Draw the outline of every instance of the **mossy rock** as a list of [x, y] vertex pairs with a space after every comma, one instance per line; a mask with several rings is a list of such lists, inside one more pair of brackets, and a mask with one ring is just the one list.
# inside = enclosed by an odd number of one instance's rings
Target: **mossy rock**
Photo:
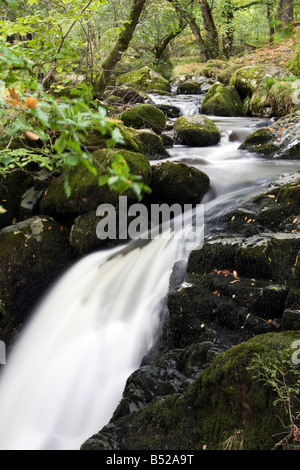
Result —
[[220, 140], [221, 136], [220, 132], [217, 126], [210, 119], [205, 116], [201, 115], [193, 115], [189, 116], [183, 116], [179, 118], [175, 122], [174, 127], [177, 137], [181, 140], [183, 144], [190, 146], [196, 146], [201, 147], [213, 145], [217, 144]]
[[132, 127], [138, 129], [149, 128], [159, 134], [165, 129], [166, 123], [166, 117], [164, 113], [159, 109], [155, 106], [148, 104], [139, 104], [134, 106], [130, 109], [122, 113], [120, 117], [124, 124], [128, 127]]
[[267, 128], [262, 128], [255, 131], [248, 136], [239, 148], [251, 152], [255, 152], [265, 157], [271, 158], [275, 157], [285, 159], [299, 159], [300, 153], [300, 140], [299, 135], [300, 127], [299, 120], [300, 112], [296, 111], [279, 119], [273, 124]]
[[296, 233], [283, 233], [267, 234], [263, 236], [257, 235], [247, 238], [218, 238], [204, 244], [202, 249], [192, 251], [189, 258], [188, 265], [188, 272], [191, 273], [201, 274], [206, 273], [214, 269], [221, 269], [236, 270], [238, 275], [256, 279], [270, 280], [274, 282], [282, 283], [291, 287], [297, 283], [298, 275], [296, 269], [298, 252], [300, 248], [300, 236], [297, 231]]
[[[111, 126], [111, 131], [117, 130], [120, 134], [123, 142], [118, 141], [115, 146], [115, 148], [122, 148], [131, 151], [135, 152], [139, 152], [140, 147], [141, 143], [136, 135], [135, 129], [131, 129], [125, 126], [124, 126], [122, 122], [113, 122]], [[85, 139], [85, 146], [89, 152], [93, 152], [100, 149], [104, 149], [106, 146], [106, 141], [111, 138], [111, 134], [107, 133], [103, 135], [99, 130], [91, 129]]]
[[100, 239], [97, 234], [97, 224], [101, 221], [101, 217], [97, 216], [96, 211], [84, 213], [76, 218], [70, 232], [70, 243], [73, 248], [75, 253], [78, 257], [82, 257], [99, 250], [113, 248], [121, 244], [125, 244], [129, 242], [128, 228], [131, 218], [126, 215], [127, 224], [123, 224], [124, 217], [122, 214], [122, 224], [121, 228], [126, 230], [120, 231], [119, 222], [119, 210], [116, 210], [116, 238], [108, 238], [104, 240]]
[[112, 96], [118, 97], [120, 103], [120, 97], [123, 102], [124, 103], [132, 105], [134, 104], [143, 103], [148, 100], [149, 100], [149, 96], [147, 94], [132, 87], [128, 87], [124, 85], [115, 88], [112, 93], [112, 95], [107, 95], [109, 96], [105, 99], [107, 100]]
[[289, 71], [295, 75], [295, 76], [300, 77], [300, 45], [298, 45], [292, 58], [287, 62], [286, 66]]
[[119, 85], [124, 85], [135, 88], [138, 90], [146, 92], [150, 92], [154, 90], [166, 91], [169, 92], [170, 90], [170, 85], [168, 81], [164, 77], [147, 66], [146, 66], [136, 70], [132, 71], [122, 75], [117, 76], [117, 80]]
[[[64, 187], [64, 174], [52, 181], [41, 201], [41, 212], [54, 216], [66, 216], [70, 215], [75, 217], [83, 213], [96, 210], [99, 205], [104, 203], [108, 203], [117, 207], [119, 200], [119, 193], [111, 190], [106, 186], [99, 186], [98, 182], [100, 177], [103, 173], [100, 168], [97, 175], [93, 175], [87, 170], [83, 164], [78, 164], [69, 175], [69, 180], [72, 192], [69, 198], [66, 195]], [[114, 152], [123, 156], [128, 164], [132, 174], [141, 176], [141, 180], [144, 184], [149, 185], [151, 180], [151, 167], [147, 158], [142, 154], [125, 150], [115, 150]], [[110, 158], [107, 150], [99, 150], [93, 153], [93, 157], [104, 167], [110, 166]], [[126, 193], [129, 202], [137, 202], [135, 194], [130, 189]]]
[[232, 86], [234, 86], [243, 100], [248, 97], [251, 97], [258, 89], [265, 80], [266, 78], [270, 79], [275, 78], [285, 78], [289, 72], [282, 68], [274, 66], [258, 65], [254, 66], [248, 66], [242, 67], [236, 70], [233, 75], [229, 83]]
[[209, 177], [202, 171], [180, 162], [170, 162], [168, 161], [152, 167], [152, 176], [151, 185], [152, 193], [150, 197], [152, 202], [162, 204], [162, 203], [173, 204], [177, 203], [182, 206], [185, 204], [196, 204], [200, 202], [208, 190], [209, 189], [210, 181]]
[[189, 81], [187, 82], [183, 82], [179, 84], [177, 90], [177, 94], [186, 94], [190, 95], [197, 94], [201, 94], [201, 88], [198, 84], [194, 82]]
[[[278, 397], [273, 389], [262, 381], [254, 380], [254, 373], [250, 370], [257, 362], [257, 358], [274, 368], [274, 358], [291, 357], [293, 352], [292, 345], [299, 337], [299, 332], [285, 332], [259, 335], [216, 356], [211, 366], [204, 370], [194, 382], [181, 393], [155, 398], [144, 408], [136, 412], [112, 421], [99, 433], [93, 436], [83, 444], [82, 450], [101, 450], [104, 443], [110, 438], [114, 445], [113, 449], [132, 450], [191, 450], [203, 448], [210, 450], [270, 450], [280, 441], [279, 434], [286, 431], [285, 425], [289, 424], [288, 415], [281, 401], [274, 406], [275, 401]], [[288, 371], [293, 365], [286, 359], [285, 366]], [[291, 388], [296, 384], [291, 378]]]
[[36, 216], [0, 231], [0, 298], [5, 304], [7, 315], [1, 328], [6, 329], [8, 320], [14, 328], [18, 326], [32, 310], [46, 290], [74, 261], [75, 257], [68, 239], [68, 232], [59, 224], [49, 217], [45, 216]]
[[26, 173], [20, 170], [18, 170], [7, 174], [5, 179], [1, 178], [0, 183], [0, 205], [2, 205], [6, 211], [5, 213], [0, 213], [0, 229], [10, 225], [14, 222], [20, 220], [20, 207], [21, 199], [24, 193], [32, 186], [33, 182], [33, 178]]
[[227, 87], [220, 83], [215, 83], [209, 90], [206, 94], [202, 103], [201, 109], [201, 113], [209, 115], [223, 116], [227, 116], [231, 117], [240, 116], [243, 114], [243, 107], [242, 102], [239, 95], [235, 89]]
[[263, 156], [272, 156], [278, 151], [278, 147], [275, 143], [277, 137], [273, 130], [266, 128], [262, 128], [257, 130], [250, 134], [240, 146], [239, 149], [246, 150], [250, 152], [256, 152]]
[[153, 131], [149, 129], [144, 129], [140, 130], [136, 130], [136, 135], [140, 142], [139, 152], [144, 154], [150, 160], [159, 160], [168, 158], [170, 156], [165, 147], [163, 141], [162, 137], [158, 135]]

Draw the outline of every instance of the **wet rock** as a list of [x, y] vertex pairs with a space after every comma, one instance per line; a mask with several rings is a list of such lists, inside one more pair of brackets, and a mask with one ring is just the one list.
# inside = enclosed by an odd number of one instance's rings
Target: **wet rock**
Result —
[[149, 129], [136, 130], [136, 135], [140, 142], [139, 151], [145, 155], [146, 155], [149, 160], [156, 160], [165, 159], [170, 156], [165, 147], [163, 138], [155, 133], [155, 132]]
[[19, 170], [8, 174], [5, 179], [1, 178], [0, 183], [0, 205], [2, 205], [6, 211], [5, 213], [0, 213], [0, 228], [10, 225], [15, 221], [19, 221], [21, 217], [20, 210], [20, 206], [22, 198], [25, 192], [31, 188], [33, 183], [33, 178], [25, 172]]
[[[41, 201], [41, 211], [54, 217], [64, 218], [68, 216], [75, 218], [79, 215], [85, 212], [95, 211], [100, 204], [107, 203], [117, 207], [119, 200], [119, 193], [111, 190], [106, 186], [99, 186], [99, 177], [102, 173], [100, 168], [97, 175], [92, 174], [87, 170], [83, 164], [79, 164], [74, 169], [70, 175], [69, 179], [72, 190], [71, 196], [67, 197], [64, 187], [64, 175], [62, 175], [52, 181]], [[131, 173], [142, 177], [141, 181], [149, 186], [151, 179], [151, 167], [147, 158], [143, 155], [139, 153], [122, 150], [115, 150], [124, 157], [130, 168]], [[107, 166], [110, 162], [107, 151], [99, 150], [93, 154], [94, 158], [99, 161], [100, 165]], [[126, 192], [129, 202], [133, 203], [137, 201], [136, 197], [130, 189]]]
[[201, 115], [193, 115], [191, 116], [183, 116], [179, 118], [175, 121], [174, 129], [178, 138], [186, 145], [199, 147], [204, 146], [214, 145], [219, 142], [221, 137], [220, 132], [216, 125], [212, 121], [206, 117]]
[[117, 79], [119, 85], [124, 85], [135, 88], [140, 91], [149, 92], [156, 90], [165, 91], [170, 92], [170, 85], [168, 81], [164, 77], [147, 66], [145, 66], [137, 70], [118, 76]]
[[5, 304], [7, 315], [0, 327], [8, 335], [19, 325], [32, 310], [48, 287], [74, 262], [75, 257], [68, 239], [68, 233], [65, 228], [47, 216], [36, 216], [6, 228], [0, 232], [0, 298]]
[[178, 85], [177, 90], [177, 94], [186, 94], [190, 95], [197, 94], [201, 94], [202, 92], [201, 87], [195, 82], [188, 81], [186, 82], [182, 82]]
[[[97, 434], [83, 444], [82, 450], [102, 450], [108, 446], [109, 440], [113, 438], [113, 445], [123, 450], [191, 450], [205, 447], [212, 450], [231, 448], [249, 450], [272, 449], [278, 441], [278, 433], [282, 432], [282, 426], [286, 416], [284, 407], [277, 406], [274, 414], [274, 401], [278, 397], [273, 390], [262, 382], [254, 379], [255, 372], [251, 369], [257, 362], [257, 353], [265, 363], [270, 364], [282, 354], [289, 354], [291, 344], [300, 337], [297, 332], [284, 332], [282, 333], [271, 333], [258, 336], [217, 355], [212, 361], [211, 366], [207, 368], [185, 389], [181, 392], [162, 397], [156, 397], [147, 405], [134, 413], [113, 420]], [[291, 382], [291, 386], [295, 385], [296, 376]]]
[[[144, 103], [148, 100], [150, 99], [148, 95], [147, 94], [132, 87], [129, 87], [124, 85], [116, 88], [113, 90], [112, 94], [117, 97], [123, 101], [123, 103], [129, 104], [132, 105], [140, 103]], [[108, 95], [108, 99], [110, 95]]]
[[260, 129], [249, 135], [245, 140], [240, 147], [240, 149], [257, 153], [263, 157], [287, 159], [299, 159], [300, 151], [300, 146], [299, 135], [300, 127], [299, 120], [300, 112], [297, 111], [276, 121], [273, 125], [266, 128]]
[[243, 108], [241, 99], [235, 88], [231, 88], [227, 87], [220, 83], [215, 83], [209, 90], [205, 95], [204, 99], [201, 106], [201, 113], [206, 115], [227, 116], [231, 117], [243, 115]]
[[164, 112], [165, 115], [169, 118], [175, 118], [179, 117], [181, 113], [180, 108], [177, 107], [177, 106], [166, 104], [159, 104], [158, 103], [157, 108]]
[[205, 194], [208, 190], [210, 182], [209, 178], [204, 172], [180, 162], [168, 162], [168, 161], [152, 167], [152, 171], [151, 190], [152, 188], [151, 203], [166, 203], [171, 205], [177, 203], [182, 206], [185, 204], [196, 204], [200, 202]]
[[134, 106], [130, 109], [122, 113], [120, 117], [124, 124], [128, 127], [132, 127], [136, 129], [149, 128], [159, 134], [165, 129], [166, 125], [166, 117], [164, 113], [159, 109], [155, 106], [148, 104], [139, 104]]

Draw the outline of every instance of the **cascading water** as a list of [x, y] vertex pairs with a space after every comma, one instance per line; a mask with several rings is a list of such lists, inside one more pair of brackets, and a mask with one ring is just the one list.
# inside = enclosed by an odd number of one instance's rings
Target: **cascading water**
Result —
[[[0, 449], [34, 449], [79, 449], [83, 442], [107, 424], [121, 397], [126, 379], [138, 367], [143, 356], [154, 343], [161, 319], [162, 306], [168, 291], [170, 275], [175, 262], [187, 256], [184, 236], [176, 237], [170, 231], [170, 236], [163, 239], [135, 241], [125, 247], [93, 254], [83, 259], [60, 279], [35, 312], [14, 348], [0, 382]], [[239, 143], [258, 121], [249, 119], [214, 119], [222, 132], [221, 144], [206, 148], [193, 148], [177, 145], [170, 151], [170, 160], [180, 160], [197, 167], [208, 174], [211, 180], [211, 188], [205, 199], [205, 222], [212, 226], [218, 216], [238, 202], [246, 199], [268, 183], [271, 178], [296, 169], [296, 162], [265, 161], [244, 153], [238, 150]], [[195, 97], [191, 110], [185, 109], [184, 114], [191, 114], [198, 105], [199, 97]]]

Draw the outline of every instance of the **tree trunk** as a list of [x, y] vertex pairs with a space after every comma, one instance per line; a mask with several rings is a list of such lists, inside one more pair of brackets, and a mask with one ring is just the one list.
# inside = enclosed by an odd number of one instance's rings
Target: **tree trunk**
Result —
[[187, 24], [186, 20], [181, 17], [180, 19], [179, 26], [168, 34], [162, 39], [160, 43], [154, 46], [153, 51], [155, 55], [156, 61], [160, 61], [159, 60], [166, 49], [169, 43], [176, 37], [186, 28]]
[[204, 23], [204, 27], [207, 35], [207, 40], [211, 58], [216, 58], [219, 54], [219, 45], [218, 34], [213, 18], [211, 10], [208, 4], [207, 0], [198, 0], [200, 6], [203, 19]]
[[234, 29], [232, 22], [233, 22], [234, 13], [232, 4], [231, 0], [227, 0], [229, 1], [224, 5], [222, 16], [225, 20], [226, 26], [225, 32], [222, 39], [223, 47], [223, 53], [226, 58], [229, 59], [232, 53], [232, 52]]
[[134, 0], [131, 7], [127, 22], [124, 26], [124, 30], [122, 30], [117, 41], [115, 45], [104, 61], [102, 65], [102, 70], [96, 79], [95, 87], [95, 91], [100, 94], [103, 93], [111, 77], [114, 70], [121, 59], [123, 54], [127, 49], [133, 36], [135, 30], [140, 18], [147, 0]]
[[205, 62], [211, 58], [207, 52], [207, 48], [199, 27], [194, 17], [185, 9], [173, 0], [167, 0], [171, 3], [172, 3], [176, 11], [181, 15], [182, 19], [186, 21], [189, 25], [191, 30], [195, 37], [199, 50], [200, 56], [202, 61]]
[[286, 26], [291, 23], [293, 19], [294, 9], [294, 1], [292, 0], [278, 0], [278, 3], [277, 16], [279, 20], [282, 24], [284, 26]]

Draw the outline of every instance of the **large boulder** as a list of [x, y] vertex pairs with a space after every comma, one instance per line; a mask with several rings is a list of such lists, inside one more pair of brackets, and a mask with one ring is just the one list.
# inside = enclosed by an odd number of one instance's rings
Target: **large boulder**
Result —
[[147, 66], [135, 70], [122, 75], [118, 76], [117, 80], [119, 85], [124, 85], [135, 88], [141, 91], [147, 92], [156, 91], [170, 91], [170, 85], [168, 81], [164, 77]]
[[258, 65], [254, 66], [248, 66], [242, 67], [236, 70], [233, 75], [230, 81], [230, 85], [234, 86], [238, 92], [242, 99], [252, 96], [262, 84], [264, 80], [274, 78], [286, 78], [288, 73], [284, 68], [273, 66]]
[[148, 104], [138, 104], [127, 110], [123, 112], [120, 117], [124, 124], [128, 127], [132, 127], [138, 129], [149, 128], [159, 134], [165, 129], [167, 119], [164, 113], [159, 109], [155, 106]]
[[239, 95], [235, 89], [227, 87], [220, 83], [215, 83], [205, 95], [201, 108], [201, 113], [208, 115], [225, 116], [233, 117], [236, 116], [241, 116], [243, 113], [243, 108], [241, 99]]
[[68, 233], [65, 228], [48, 216], [36, 216], [6, 228], [0, 232], [0, 298], [4, 303], [7, 314], [0, 323], [0, 332], [4, 332], [8, 336], [25, 318], [40, 299], [47, 289], [74, 261], [74, 254], [68, 239]]
[[152, 175], [151, 186], [152, 192], [151, 197], [151, 202], [160, 203], [166, 203], [170, 205], [177, 203], [182, 206], [185, 204], [196, 204], [200, 202], [208, 190], [210, 184], [210, 180], [208, 176], [200, 170], [189, 166], [181, 162], [170, 162], [168, 161], [161, 164], [158, 164], [152, 168]]
[[183, 82], [179, 84], [177, 90], [177, 94], [186, 94], [190, 95], [195, 94], [201, 94], [202, 92], [201, 88], [198, 83], [191, 81], [186, 81], [188, 82]]
[[[288, 412], [275, 388], [280, 382], [280, 366], [286, 375], [291, 396], [295, 399], [297, 374], [299, 366], [292, 363], [293, 345], [299, 338], [299, 332], [285, 332], [260, 335], [217, 355], [208, 367], [190, 382], [186, 379], [183, 368], [187, 360], [182, 350], [174, 351], [172, 358], [165, 356], [158, 363], [159, 371], [144, 368], [139, 375], [135, 374], [128, 380], [122, 410], [120, 408], [109, 424], [82, 445], [82, 450], [185, 450], [203, 449], [214, 450], [270, 450], [277, 446], [281, 438], [281, 433], [286, 433], [287, 439], [278, 448], [290, 449], [297, 448], [297, 442], [293, 441], [293, 435], [288, 438], [290, 430]], [[212, 351], [206, 343], [206, 349], [200, 345], [194, 350], [193, 361], [203, 362], [203, 358]], [[181, 379], [183, 384], [179, 387], [180, 376], [175, 374], [176, 369], [182, 369]], [[172, 367], [173, 374], [167, 379], [166, 367]], [[151, 395], [150, 402], [144, 406], [140, 405], [148, 400], [149, 390]], [[141, 384], [142, 380], [148, 384], [148, 392]], [[265, 374], [261, 364], [267, 365]], [[156, 375], [160, 378], [159, 382], [154, 380]], [[258, 373], [261, 380], [254, 379]]]
[[[99, 205], [104, 203], [108, 203], [117, 207], [119, 200], [119, 193], [110, 189], [106, 186], [99, 186], [99, 178], [103, 173], [101, 166], [106, 167], [110, 165], [109, 154], [106, 150], [99, 150], [93, 153], [93, 157], [99, 162], [100, 167], [97, 175], [90, 173], [83, 164], [77, 165], [69, 176], [69, 180], [72, 191], [71, 196], [67, 197], [64, 187], [64, 174], [54, 179], [46, 191], [41, 201], [41, 211], [55, 217], [64, 218], [69, 216], [73, 219], [82, 213], [96, 210]], [[127, 163], [132, 174], [141, 176], [141, 180], [145, 185], [149, 185], [151, 180], [151, 167], [147, 158], [142, 154], [125, 150], [115, 150], [114, 152], [118, 153], [123, 156]], [[136, 196], [130, 189], [126, 192], [129, 202], [136, 202]]]
[[259, 129], [250, 134], [241, 145], [239, 149], [257, 153], [262, 156], [267, 157], [274, 157], [284, 159], [300, 159], [300, 142], [299, 138], [300, 132], [300, 122], [299, 124], [300, 111], [295, 111], [295, 112], [280, 119], [270, 126], [268, 127]]
[[217, 144], [220, 140], [221, 136], [220, 132], [217, 126], [210, 119], [205, 116], [201, 115], [192, 115], [190, 116], [181, 116], [175, 121], [174, 128], [177, 136], [183, 144], [191, 146], [206, 146], [213, 145]]

